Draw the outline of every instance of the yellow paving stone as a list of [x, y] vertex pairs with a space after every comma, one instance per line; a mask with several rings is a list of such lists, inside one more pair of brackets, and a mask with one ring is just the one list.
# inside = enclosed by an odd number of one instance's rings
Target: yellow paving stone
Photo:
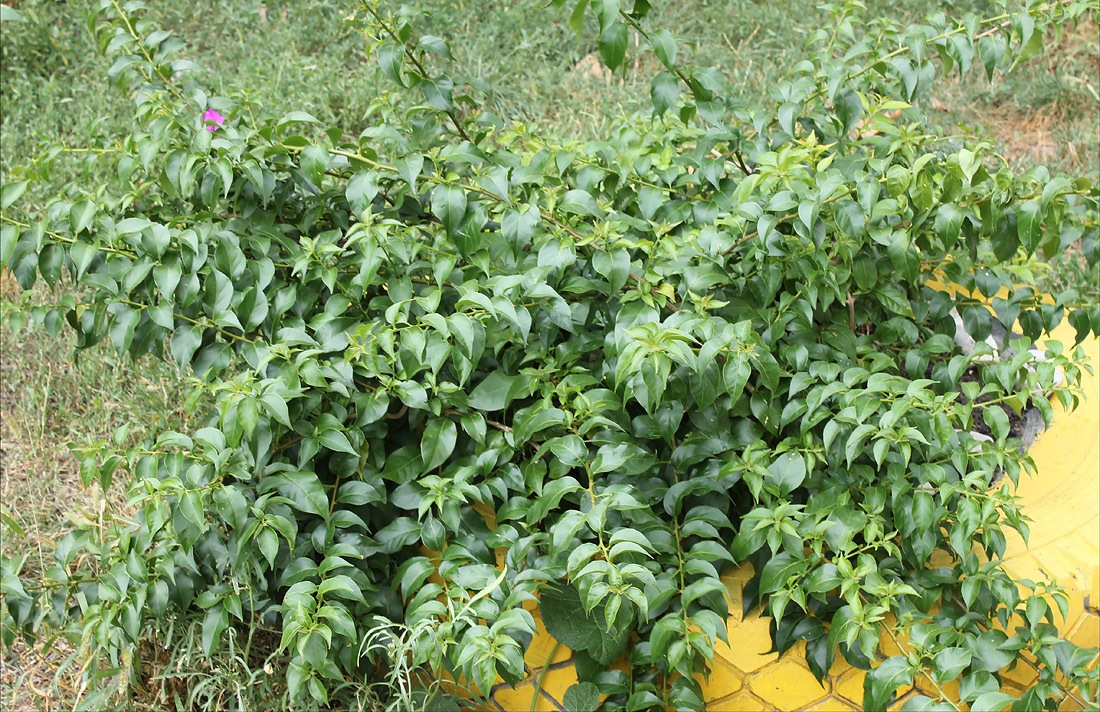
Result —
[[[836, 679], [832, 679], [832, 695], [838, 697], [861, 709], [864, 695], [864, 680], [866, 676], [866, 671], [853, 668]], [[916, 687], [912, 684], [899, 687], [896, 693], [898, 698], [905, 697]]]
[[549, 662], [556, 663], [568, 660], [572, 655], [572, 651], [564, 645], [558, 645], [558, 641], [547, 631], [538, 612], [537, 603], [531, 601], [523, 603], [523, 608], [532, 613], [536, 627], [536, 632], [524, 655], [524, 662], [531, 669], [540, 668], [547, 664], [548, 660], [553, 652], [553, 659]]
[[782, 660], [769, 666], [754, 676], [751, 681], [751, 689], [758, 696], [780, 710], [793, 710], [803, 707], [827, 696], [830, 691], [821, 685], [807, 668], [797, 662], [792, 657], [788, 656]]
[[748, 692], [743, 692], [708, 703], [708, 712], [771, 712], [774, 708]]
[[[1081, 705], [1068, 697], [1060, 704], [1058, 708], [1060, 712], [1076, 712], [1086, 709]], [[1095, 707], [1090, 709], [1095, 710]]]
[[887, 707], [888, 712], [899, 712], [909, 700], [912, 697], [920, 694], [917, 690], [912, 690], [899, 695], [892, 704]]
[[[907, 651], [903, 651], [898, 645], [899, 641], [903, 646], [907, 644], [907, 636], [901, 636], [897, 642], [887, 631], [883, 630], [880, 633], [878, 649], [884, 657], [893, 657], [898, 655], [902, 655]], [[882, 621], [887, 625], [892, 625], [893, 621]]]
[[1035, 669], [1025, 663], [1021, 663], [1011, 670], [1002, 670], [1000, 673], [1002, 680], [1009, 680], [1024, 689], [1032, 685], [1039, 676]]
[[[938, 698], [940, 693], [933, 682], [922, 674], [915, 679], [915, 686], [918, 692], [932, 698]], [[940, 685], [945, 695], [953, 700], [959, 700], [958, 684], [958, 680], [953, 680]]]
[[768, 652], [772, 647], [770, 632], [770, 619], [761, 617], [755, 611], [744, 620], [736, 620], [736, 615], [731, 615], [727, 623], [729, 646], [719, 640], [715, 648], [715, 654], [731, 664], [743, 673], [751, 673], [778, 659], [778, 653]]
[[835, 696], [862, 707], [864, 693], [864, 680], [866, 672], [852, 667], [847, 672], [832, 680], [832, 691]]
[[830, 696], [809, 705], [799, 712], [858, 712], [862, 710], [860, 706], [853, 705], [842, 699], [834, 696]]
[[[505, 712], [527, 712], [532, 709], [531, 703], [532, 697], [536, 692], [533, 683], [528, 683], [514, 689], [506, 686], [501, 687], [493, 694], [493, 700]], [[545, 694], [539, 694], [534, 709], [538, 712], [558, 712], [562, 708]], [[543, 690], [550, 694], [547, 690], [545, 679], [543, 685]], [[575, 672], [572, 681], [576, 682]]]
[[715, 700], [732, 695], [740, 690], [743, 685], [743, 674], [721, 658], [716, 656], [711, 674], [706, 680], [702, 675], [696, 675], [695, 679], [701, 683], [704, 700]]
[[1069, 635], [1070, 640], [1080, 647], [1100, 647], [1100, 615], [1092, 613], [1086, 612], [1081, 617], [1072, 631]]
[[841, 654], [837, 654], [829, 671], [826, 679], [830, 681], [834, 681], [840, 678], [844, 673], [854, 669]]
[[[575, 665], [569, 664], [547, 670], [541, 681], [539, 697], [535, 708], [537, 712], [554, 712], [565, 709], [562, 703], [566, 690], [578, 681]], [[535, 689], [535, 683], [538, 679], [539, 670], [534, 670], [528, 680], [515, 689], [503, 684], [495, 688], [493, 699], [506, 712], [528, 712], [531, 708], [531, 702]]]
[[[1032, 518], [1028, 548], [1015, 533], [1007, 533], [1009, 545], [1004, 558], [1005, 569], [1015, 576], [1043, 580], [1056, 579], [1069, 590], [1074, 609], [1083, 604], [1083, 597], [1100, 585], [1096, 582], [1097, 554], [1100, 550], [1100, 479], [1097, 475], [1100, 458], [1100, 410], [1097, 406], [1100, 399], [1097, 377], [1084, 372], [1082, 382], [1086, 400], [1076, 411], [1069, 415], [1054, 401], [1054, 420], [1050, 429], [1041, 433], [1029, 451], [1037, 466], [1037, 476], [1022, 476], [1016, 492], [1022, 499], [1023, 510]], [[1100, 340], [1090, 338], [1083, 346], [1091, 363], [1095, 366], [1100, 363]], [[1068, 324], [1061, 324], [1052, 336], [1067, 345], [1072, 343], [1074, 332]]]

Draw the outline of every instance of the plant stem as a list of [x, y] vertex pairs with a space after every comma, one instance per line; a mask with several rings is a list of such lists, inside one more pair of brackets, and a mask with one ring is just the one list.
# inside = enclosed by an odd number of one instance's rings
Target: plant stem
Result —
[[[381, 28], [397, 43], [401, 45], [423, 80], [430, 81], [428, 71], [414, 54], [408, 44], [400, 39], [389, 24], [387, 24], [371, 3], [367, 2], [362, 5], [375, 19]], [[453, 108], [444, 112], [448, 115], [459, 135], [466, 141], [473, 143], [472, 139], [468, 135]]]
[[530, 712], [535, 712], [539, 696], [541, 692], [542, 684], [544, 677], [561, 645], [560, 641], [556, 641], [547, 659], [534, 684], [534, 690], [531, 701]]

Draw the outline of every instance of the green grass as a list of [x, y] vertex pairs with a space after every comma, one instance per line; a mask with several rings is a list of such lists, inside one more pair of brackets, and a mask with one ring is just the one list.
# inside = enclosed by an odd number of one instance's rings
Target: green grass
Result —
[[[180, 408], [184, 386], [173, 367], [148, 359], [135, 363], [116, 357], [107, 346], [94, 348], [73, 363], [70, 339], [31, 329], [16, 334], [4, 327], [0, 339], [0, 497], [19, 529], [4, 528], [1, 554], [30, 553], [35, 571], [46, 565], [50, 545], [66, 527], [65, 511], [93, 506], [94, 496], [80, 487], [76, 464], [64, 444], [106, 438], [122, 423], [139, 423], [131, 439], [162, 429], [186, 427], [189, 420]], [[364, 40], [346, 20], [353, 5], [335, 0], [285, 0], [265, 6], [256, 0], [156, 1], [153, 16], [187, 43], [189, 56], [204, 67], [195, 78], [213, 94], [250, 95], [272, 112], [304, 110], [356, 137], [368, 125], [367, 106], [378, 93], [392, 90], [364, 53]], [[497, 115], [567, 139], [600, 139], [614, 130], [618, 116], [647, 108], [653, 56], [632, 59], [615, 77], [583, 69], [596, 49], [594, 27], [588, 25], [578, 40], [563, 14], [527, 3], [498, 0], [426, 0], [412, 4], [432, 15], [421, 29], [449, 38], [462, 74], [486, 80], [495, 90], [490, 106]], [[960, 124], [989, 137], [1017, 169], [1042, 162], [1056, 171], [1097, 175], [1100, 164], [1100, 34], [1093, 17], [1058, 41], [1045, 56], [990, 85], [977, 75], [942, 82], [926, 104], [941, 125], [952, 129]], [[28, 21], [0, 26], [0, 175], [27, 159], [45, 142], [60, 141], [80, 146], [96, 135], [109, 139], [125, 135], [133, 105], [106, 87], [107, 63], [99, 57], [84, 21], [84, 1], [24, 0], [14, 4]], [[758, 95], [800, 57], [807, 35], [827, 20], [807, 3], [766, 3], [755, 0], [684, 0], [662, 3], [652, 20], [683, 37], [682, 52], [693, 62], [720, 66], [745, 96]], [[1077, 254], [1052, 262], [1046, 284], [1051, 290], [1072, 287], [1100, 299], [1100, 281]], [[0, 709], [43, 707], [43, 699], [13, 689], [20, 674], [33, 674], [25, 654], [19, 665], [5, 667], [0, 685]], [[915, 20], [935, 4], [924, 0], [870, 0], [868, 14]], [[56, 191], [97, 182], [97, 166], [74, 161], [60, 166], [54, 180]], [[6, 314], [23, 299], [11, 279], [2, 279], [0, 293]], [[988, 11], [984, 0], [956, 0], [946, 3], [953, 13]], [[54, 300], [40, 288], [28, 297], [33, 303]]]

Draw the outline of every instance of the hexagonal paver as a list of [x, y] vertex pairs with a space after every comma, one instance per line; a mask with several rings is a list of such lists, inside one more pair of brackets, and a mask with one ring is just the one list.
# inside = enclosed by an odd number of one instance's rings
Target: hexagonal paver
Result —
[[717, 700], [708, 703], [707, 708], [708, 712], [768, 712], [774, 708], [745, 690], [735, 695]]
[[727, 625], [729, 645], [719, 641], [715, 648], [716, 657], [720, 657], [744, 673], [751, 673], [778, 659], [778, 654], [768, 652], [772, 647], [770, 632], [770, 619], [760, 617], [758, 613], [754, 613], [744, 620], [738, 620], [736, 612], [730, 616]]
[[1100, 614], [1090, 612], [1086, 611], [1074, 625], [1074, 627], [1069, 635], [1070, 639], [1076, 644], [1083, 647], [1100, 647]]
[[808, 669], [788, 656], [787, 658], [767, 667], [752, 677], [750, 683], [752, 692], [773, 705], [777, 710], [794, 710], [812, 703], [828, 695], [829, 690], [821, 685]]
[[851, 704], [861, 707], [864, 694], [864, 679], [867, 672], [853, 668], [838, 677], [832, 678], [832, 690], [833, 694]]
[[697, 675], [695, 679], [700, 682], [703, 692], [704, 700], [715, 700], [727, 697], [739, 691], [743, 685], [743, 675], [721, 658], [716, 656], [713, 667], [708, 679], [704, 679], [701, 675]]
[[1000, 673], [1002, 680], [1011, 681], [1023, 689], [1027, 688], [1038, 678], [1038, 674], [1035, 669], [1025, 664], [1021, 663], [1011, 670], [1002, 670]]
[[840, 698], [833, 696], [829, 696], [810, 705], [804, 708], [801, 712], [861, 712], [861, 708], [850, 704], [846, 701]]
[[[914, 681], [916, 689], [919, 694], [923, 694], [934, 699], [939, 698], [940, 694], [935, 684], [927, 677], [922, 675], [917, 677]], [[953, 680], [939, 685], [943, 691], [944, 695], [953, 700], [959, 700], [959, 695], [958, 680]]]
[[894, 702], [887, 707], [887, 712], [900, 712], [901, 708], [906, 704], [910, 698], [919, 694], [920, 694], [917, 690], [910, 689], [907, 693], [897, 696]]
[[[537, 712], [559, 712], [562, 708], [560, 703], [566, 690], [577, 681], [575, 666], [570, 665], [554, 670], [548, 670], [541, 683], [541, 691], [533, 709]], [[504, 684], [495, 690], [492, 699], [504, 712], [527, 712], [532, 709], [531, 700], [536, 691], [534, 682], [530, 681], [514, 689]]]

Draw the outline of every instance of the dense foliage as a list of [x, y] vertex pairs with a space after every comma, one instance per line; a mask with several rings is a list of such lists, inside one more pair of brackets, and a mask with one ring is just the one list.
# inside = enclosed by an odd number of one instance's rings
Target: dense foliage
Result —
[[[121, 352], [171, 357], [217, 405], [206, 426], [190, 434], [168, 432], [132, 451], [107, 443], [76, 446], [84, 480], [108, 489], [122, 470], [132, 479], [127, 511], [77, 528], [60, 544], [45, 586], [18, 579], [22, 561], [3, 561], [4, 639], [73, 624], [96, 675], [134, 681], [157, 633], [198, 612], [208, 656], [266, 629], [278, 632], [288, 702], [344, 708], [409, 704], [407, 682], [456, 678], [475, 695], [524, 677], [523, 652], [534, 631], [533, 601], [556, 638], [579, 652], [579, 674], [608, 709], [702, 709], [698, 679], [726, 631], [725, 568], [748, 561], [757, 572], [744, 597], [771, 615], [777, 650], [805, 639], [809, 665], [824, 676], [838, 654], [868, 670], [865, 705], [876, 710], [915, 675], [958, 688], [972, 709], [1039, 709], [1070, 695], [1097, 701], [1096, 653], [1057, 638], [1067, 600], [1055, 587], [1010, 579], [997, 565], [1009, 530], [1028, 531], [1011, 485], [1034, 466], [1012, 435], [1008, 412], [1077, 405], [1081, 355], [1071, 345], [1048, 341], [1042, 362], [1024, 348], [1067, 317], [1080, 338], [1100, 332], [1100, 308], [1070, 291], [1045, 299], [1028, 286], [1030, 264], [1076, 244], [1096, 264], [1099, 191], [1091, 180], [1012, 173], [989, 145], [937, 132], [916, 104], [939, 74], [979, 63], [990, 78], [1041, 51], [1044, 33], [1082, 15], [1089, 3], [1052, 3], [959, 22], [937, 15], [907, 29], [861, 18], [857, 1], [832, 7], [835, 23], [808, 40], [818, 61], [802, 63], [754, 106], [733, 99], [722, 71], [690, 65], [671, 33], [647, 29], [648, 1], [582, 0], [568, 9], [579, 32], [588, 11], [596, 15], [602, 61], [619, 68], [634, 32], [665, 67], [652, 79], [653, 114], [625, 118], [613, 137], [567, 145], [491, 115], [491, 89], [457, 73], [446, 40], [417, 32], [415, 12], [361, 4], [356, 17], [384, 74], [409, 91], [378, 96], [369, 129], [350, 139], [300, 112], [273, 118], [245, 100], [210, 95], [189, 80], [181, 41], [143, 17], [143, 5], [102, 0], [89, 21], [106, 54], [118, 56], [109, 78], [137, 99], [133, 132], [119, 143], [50, 147], [3, 186], [0, 260], [24, 288], [70, 280], [82, 289], [26, 315], [56, 334], [68, 326], [84, 349], [106, 338]], [[24, 191], [71, 154], [115, 168], [112, 185], [75, 186], [39, 211], [20, 207]], [[1041, 673], [1022, 700], [1003, 691], [997, 672], [1012, 664], [1035, 664]], [[1024, 332], [1012, 355], [984, 344], [995, 323]], [[896, 639], [905, 655], [876, 660], [879, 637]], [[953, 309], [979, 347], [960, 349]], [[993, 435], [990, 442], [972, 436], [978, 421]], [[630, 673], [609, 667], [627, 654]]]

